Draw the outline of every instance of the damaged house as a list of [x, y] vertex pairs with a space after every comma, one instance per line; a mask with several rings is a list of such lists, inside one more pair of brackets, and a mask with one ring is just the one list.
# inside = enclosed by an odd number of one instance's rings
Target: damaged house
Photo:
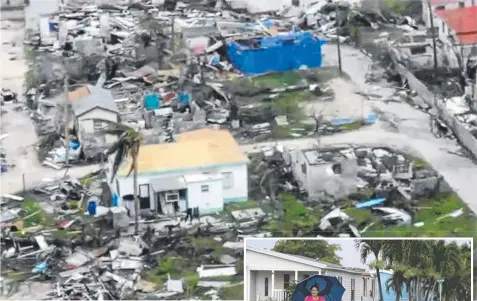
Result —
[[322, 62], [321, 47], [325, 42], [319, 39], [311, 33], [307, 32], [301, 33], [291, 33], [286, 35], [268, 36], [259, 38], [240, 40], [238, 39], [229, 43], [227, 47], [227, 52], [232, 64], [244, 74], [249, 75], [260, 74], [273, 71], [282, 72], [300, 69], [304, 67], [309, 68], [317, 68], [321, 66]]
[[289, 300], [287, 289], [293, 282], [299, 282], [313, 275], [319, 274], [336, 277], [346, 290], [341, 300], [346, 301], [353, 301], [357, 300], [368, 301], [374, 300], [378, 292], [378, 287], [375, 277], [361, 269], [345, 267], [337, 264], [333, 264], [315, 259], [297, 255], [288, 254], [247, 246], [246, 255], [246, 275], [247, 283], [246, 300], [255, 301], [266, 300], [271, 299], [279, 301]]
[[348, 157], [338, 149], [285, 149], [284, 154], [286, 163], [291, 166], [292, 172], [300, 187], [306, 191], [311, 199], [318, 199], [328, 196], [338, 199], [357, 191], [356, 190], [358, 167], [356, 159]]
[[[163, 144], [145, 145], [141, 147], [138, 159], [138, 188], [140, 204], [140, 209], [150, 209], [160, 214], [173, 214], [185, 211], [189, 208], [199, 208], [201, 214], [208, 214], [222, 211], [225, 203], [246, 201], [248, 196], [247, 168], [248, 158], [242, 151], [228, 130], [201, 129], [180, 134], [176, 138], [176, 142]], [[119, 170], [111, 186], [112, 191], [118, 196], [126, 208], [133, 210], [133, 177], [127, 177], [130, 161]]]
[[477, 57], [477, 6], [472, 6], [468, 7], [462, 7], [455, 9], [436, 9], [435, 12], [437, 22], [434, 22], [435, 27], [438, 28], [438, 35], [439, 39], [444, 45], [445, 53], [453, 52], [460, 60], [463, 64], [461, 66], [465, 65], [469, 57], [473, 55]]
[[117, 138], [115, 135], [105, 134], [98, 135], [107, 127], [107, 122], [100, 121], [99, 119], [115, 123], [119, 122], [119, 110], [112, 96], [108, 91], [98, 87], [90, 85], [86, 85], [68, 93], [68, 99], [70, 103], [74, 122], [73, 129], [77, 135], [78, 139], [82, 146], [82, 149], [86, 156], [97, 154], [97, 148], [102, 149], [113, 143]]

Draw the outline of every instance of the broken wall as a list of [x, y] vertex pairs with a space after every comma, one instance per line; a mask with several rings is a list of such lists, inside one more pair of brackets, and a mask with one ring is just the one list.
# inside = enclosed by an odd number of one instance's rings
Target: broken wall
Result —
[[[402, 77], [406, 79], [411, 89], [416, 91], [420, 98], [426, 103], [437, 110], [437, 117], [443, 120], [447, 126], [451, 128], [461, 144], [470, 152], [474, 158], [477, 158], [477, 140], [467, 128], [448, 111], [442, 99], [438, 99], [429, 89], [408, 70], [403, 66], [394, 60], [394, 65], [396, 70]], [[394, 52], [391, 52], [391, 55], [394, 59]]]

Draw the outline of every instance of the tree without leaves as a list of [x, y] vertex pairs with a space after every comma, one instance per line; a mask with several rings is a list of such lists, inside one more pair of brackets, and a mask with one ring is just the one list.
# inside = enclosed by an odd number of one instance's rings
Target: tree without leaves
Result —
[[339, 245], [329, 244], [328, 242], [321, 240], [280, 240], [274, 245], [273, 251], [289, 254], [302, 256], [322, 261], [336, 264], [340, 264], [341, 258], [336, 255], [336, 251], [342, 250]]

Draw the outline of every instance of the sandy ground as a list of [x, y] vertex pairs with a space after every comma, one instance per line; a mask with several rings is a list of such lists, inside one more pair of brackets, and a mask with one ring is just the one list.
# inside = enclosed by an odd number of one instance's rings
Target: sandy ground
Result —
[[[1, 116], [1, 133], [9, 135], [1, 143], [1, 147], [6, 151], [8, 163], [16, 166], [1, 175], [1, 190], [2, 194], [9, 193], [14, 193], [23, 189], [23, 180], [27, 189], [39, 184], [45, 178], [58, 178], [64, 175], [65, 171], [61, 170], [59, 171], [43, 166], [38, 162], [35, 147], [38, 139], [35, 132], [34, 127], [28, 115], [27, 111], [15, 111], [16, 104], [8, 103], [3, 106], [2, 110], [6, 112]], [[23, 26], [21, 23], [7, 22], [12, 26], [6, 30], [4, 21], [2, 23], [1, 38], [2, 42], [1, 49], [1, 69], [2, 87], [8, 88], [15, 92], [19, 95], [19, 102], [23, 101], [22, 97], [23, 89], [24, 75], [27, 69], [25, 61], [22, 57], [23, 51]], [[98, 166], [88, 166], [70, 169], [69, 174], [75, 177], [79, 177], [95, 170]], [[9, 60], [13, 56], [18, 58], [15, 60]]]
[[356, 94], [359, 90], [355, 83], [344, 78], [334, 78], [327, 82], [327, 83], [334, 93], [334, 99], [331, 101], [315, 101], [306, 103], [305, 108], [307, 112], [311, 112], [315, 115], [323, 116], [326, 120], [330, 121], [334, 119], [347, 119], [356, 120], [366, 118], [371, 111], [372, 111], [369, 104], [363, 96]]

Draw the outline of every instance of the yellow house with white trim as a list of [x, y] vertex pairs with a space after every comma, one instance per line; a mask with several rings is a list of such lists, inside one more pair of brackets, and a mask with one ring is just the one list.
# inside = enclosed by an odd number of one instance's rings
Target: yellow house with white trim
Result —
[[[159, 214], [173, 214], [184, 211], [188, 208], [199, 207], [200, 214], [209, 214], [222, 211], [225, 203], [246, 201], [248, 196], [248, 182], [247, 165], [249, 160], [228, 130], [201, 129], [177, 135], [176, 142], [141, 146], [138, 159], [138, 195], [140, 202], [140, 209], [151, 209]], [[111, 185], [111, 191], [119, 197], [119, 203], [126, 207], [133, 213], [133, 175], [127, 176], [131, 162], [127, 161], [121, 167]]]

